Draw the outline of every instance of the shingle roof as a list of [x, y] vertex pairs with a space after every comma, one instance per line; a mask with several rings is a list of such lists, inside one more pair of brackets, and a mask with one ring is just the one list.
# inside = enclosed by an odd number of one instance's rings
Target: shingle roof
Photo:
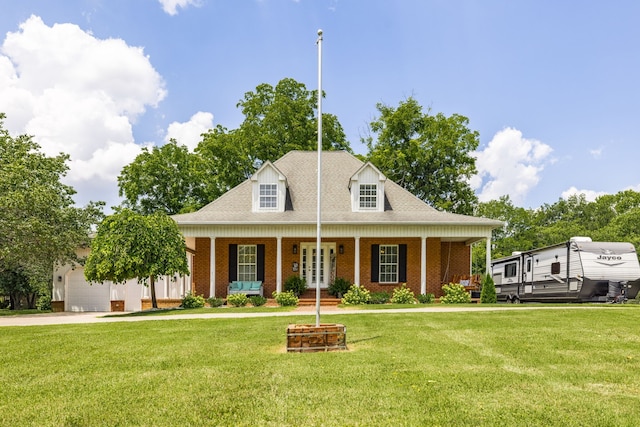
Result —
[[[408, 224], [477, 225], [497, 227], [501, 225], [499, 221], [438, 211], [390, 180], [385, 181], [385, 196], [390, 207], [383, 212], [352, 212], [349, 186], [350, 178], [365, 164], [354, 156], [344, 151], [324, 151], [322, 155], [322, 222], [340, 224], [356, 223], [361, 224], [378, 224], [403, 223]], [[317, 198], [317, 151], [291, 151], [273, 163], [281, 173], [285, 175], [289, 186], [289, 193], [293, 209], [282, 212], [252, 212], [252, 189], [251, 180], [247, 180], [196, 212], [172, 216], [180, 224], [250, 224], [285, 223], [316, 224]]]

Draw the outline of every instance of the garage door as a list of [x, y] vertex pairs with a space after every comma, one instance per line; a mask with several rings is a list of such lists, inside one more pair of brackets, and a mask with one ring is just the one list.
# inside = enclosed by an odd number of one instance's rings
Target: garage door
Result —
[[95, 284], [91, 285], [85, 280], [83, 269], [80, 268], [73, 271], [69, 274], [66, 298], [67, 302], [66, 310], [80, 312], [95, 312], [110, 311], [110, 285], [106, 283], [104, 284]]

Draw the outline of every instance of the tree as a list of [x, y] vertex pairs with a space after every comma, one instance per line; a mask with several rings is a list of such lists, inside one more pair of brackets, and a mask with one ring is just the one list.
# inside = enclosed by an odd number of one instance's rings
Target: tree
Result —
[[497, 302], [497, 296], [496, 291], [495, 284], [490, 274], [484, 274], [482, 281], [482, 287], [480, 297], [480, 302], [484, 304], [484, 303], [488, 303], [488, 304]]
[[91, 244], [91, 250], [85, 265], [85, 278], [89, 281], [102, 283], [109, 280], [115, 283], [123, 283], [130, 279], [137, 278], [139, 282], [150, 286], [153, 308], [157, 308], [155, 288], [155, 277], [165, 275], [172, 276], [176, 274], [185, 275], [189, 273], [186, 255], [186, 244], [175, 222], [163, 212], [156, 212], [150, 215], [140, 215], [129, 209], [121, 209], [107, 217], [99, 224], [96, 235]]
[[15, 309], [26, 299], [28, 308], [34, 308], [36, 295], [50, 293], [51, 279], [54, 264], [77, 260], [76, 249], [87, 242], [91, 228], [102, 216], [103, 203], [91, 203], [83, 208], [74, 207], [72, 197], [75, 192], [73, 188], [60, 182], [68, 170], [66, 163], [70, 156], [62, 153], [54, 157], [48, 157], [40, 152], [40, 146], [32, 140], [31, 136], [23, 135], [13, 138], [3, 127], [4, 114], [0, 114], [0, 273], [4, 277], [0, 282], [0, 292], [9, 294]]
[[[265, 83], [258, 86], [254, 92], [247, 92], [237, 105], [241, 110], [245, 118], [239, 128], [231, 130], [219, 125], [204, 135], [203, 139], [196, 150], [203, 158], [207, 178], [211, 180], [208, 188], [211, 195], [218, 196], [247, 179], [266, 161], [275, 161], [291, 150], [317, 150], [317, 117], [313, 114], [317, 107], [317, 91], [308, 91], [304, 85], [290, 78], [284, 78], [274, 87]], [[323, 113], [322, 145], [324, 150], [345, 150], [351, 152], [342, 127], [334, 115]]]
[[380, 103], [376, 106], [380, 114], [370, 125], [370, 130], [374, 134], [362, 139], [368, 146], [368, 159], [382, 171], [386, 176], [435, 208], [462, 214], [471, 214], [477, 198], [468, 181], [476, 173], [475, 158], [470, 154], [479, 146], [479, 133], [468, 129], [468, 118], [457, 114], [447, 117], [440, 113], [433, 115], [423, 113], [422, 108], [415, 99], [410, 98], [402, 102], [395, 108]]
[[172, 140], [161, 147], [153, 147], [150, 151], [146, 146], [133, 162], [123, 168], [118, 179], [119, 195], [125, 197], [124, 206], [142, 214], [151, 214], [160, 210], [170, 215], [194, 211], [208, 202], [205, 180], [202, 174], [201, 156], [189, 152], [186, 146], [177, 144], [176, 140]]

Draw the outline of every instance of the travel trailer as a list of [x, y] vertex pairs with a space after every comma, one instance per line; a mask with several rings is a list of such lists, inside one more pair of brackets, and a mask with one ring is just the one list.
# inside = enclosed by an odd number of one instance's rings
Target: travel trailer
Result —
[[593, 242], [589, 237], [575, 237], [566, 242], [547, 247], [521, 252], [515, 252], [510, 256], [491, 261], [492, 275], [495, 285], [498, 300], [510, 303], [529, 302], [623, 302], [627, 299], [635, 298], [640, 288], [640, 266], [635, 248], [631, 243], [617, 242]]

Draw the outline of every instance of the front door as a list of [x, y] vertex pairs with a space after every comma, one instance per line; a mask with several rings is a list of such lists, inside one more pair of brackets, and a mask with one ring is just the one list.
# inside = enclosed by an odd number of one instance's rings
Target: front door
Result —
[[[300, 265], [302, 266], [301, 271], [302, 276], [306, 281], [308, 288], [316, 288], [316, 243], [301, 243], [301, 260]], [[320, 260], [320, 288], [327, 288], [334, 275], [333, 270], [335, 267], [335, 244], [331, 243], [321, 243]]]

